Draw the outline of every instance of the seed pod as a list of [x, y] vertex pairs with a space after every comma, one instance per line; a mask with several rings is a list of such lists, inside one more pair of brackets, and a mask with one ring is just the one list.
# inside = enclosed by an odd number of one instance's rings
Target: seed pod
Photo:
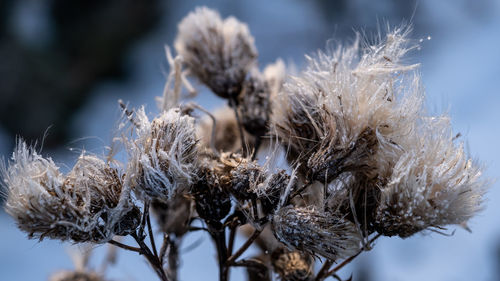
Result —
[[342, 218], [337, 217], [332, 214], [320, 212], [312, 208], [308, 208], [288, 206], [281, 209], [273, 216], [272, 225], [273, 233], [278, 240], [290, 248], [298, 250], [315, 256], [319, 255], [327, 258], [333, 261], [353, 255], [360, 249], [360, 244], [362, 239], [354, 224]]
[[186, 65], [190, 72], [211, 89], [214, 93], [223, 98], [236, 98], [240, 93], [242, 85], [248, 70], [256, 63], [257, 51], [254, 45], [254, 40], [249, 31], [247, 25], [240, 22], [233, 17], [222, 20], [219, 14], [215, 11], [205, 7], [197, 8], [183, 19], [178, 26], [178, 34], [174, 44], [177, 51], [183, 58]]

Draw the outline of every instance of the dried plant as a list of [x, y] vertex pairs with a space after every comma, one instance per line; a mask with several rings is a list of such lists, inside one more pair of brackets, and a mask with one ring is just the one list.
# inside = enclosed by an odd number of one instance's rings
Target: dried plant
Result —
[[[424, 93], [419, 79], [418, 64], [405, 64], [405, 55], [416, 47], [408, 37], [411, 28], [401, 27], [387, 31], [387, 35], [374, 43], [365, 42], [360, 36], [350, 45], [307, 56], [308, 66], [301, 72], [290, 75], [281, 59], [261, 71], [257, 68], [257, 52], [247, 26], [234, 18], [221, 19], [218, 13], [207, 8], [198, 8], [181, 21], [175, 47], [178, 55], [174, 58], [167, 47], [167, 57], [171, 70], [163, 95], [159, 100], [160, 113], [150, 121], [143, 107], [130, 109], [120, 102], [125, 116], [118, 139], [122, 140], [128, 155], [127, 163], [120, 163], [108, 157], [108, 161], [83, 153], [69, 173], [63, 175], [53, 161], [19, 141], [10, 162], [2, 167], [7, 211], [30, 237], [109, 244], [144, 255], [161, 280], [178, 280], [179, 247], [183, 237], [193, 231], [206, 231], [215, 243], [221, 281], [228, 280], [231, 267], [246, 267], [250, 280], [271, 280], [273, 275], [282, 280], [322, 280], [330, 276], [340, 279], [336, 272], [364, 251], [370, 250], [380, 235], [408, 237], [422, 231], [438, 231], [451, 224], [466, 226], [467, 221], [484, 208], [484, 195], [489, 182], [482, 177], [481, 167], [465, 153], [463, 146], [453, 134], [447, 116], [427, 116], [422, 106]], [[197, 78], [217, 95], [226, 99], [229, 106], [212, 114], [195, 103], [180, 103], [181, 90], [193, 91], [186, 74]], [[102, 276], [86, 271], [62, 272], [51, 280], [102, 280]], [[254, 258], [240, 258], [253, 243], [263, 251]], [[240, 230], [249, 239], [235, 251], [235, 237]], [[122, 244], [115, 236], [133, 236], [138, 246]], [[276, 164], [283, 150], [288, 164], [280, 167]], [[157, 245], [155, 241], [155, 231], [162, 232], [163, 244]], [[151, 222], [150, 212], [156, 216], [157, 230]], [[193, 113], [199, 110], [208, 117], [200, 119]], [[322, 262], [321, 268], [315, 270], [314, 264]], [[259, 152], [266, 155], [259, 161]]]

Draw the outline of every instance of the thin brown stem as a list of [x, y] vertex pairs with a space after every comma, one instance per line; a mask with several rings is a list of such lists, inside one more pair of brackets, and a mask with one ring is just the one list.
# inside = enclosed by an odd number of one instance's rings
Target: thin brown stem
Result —
[[216, 138], [216, 130], [217, 122], [215, 116], [212, 114], [207, 110], [201, 106], [197, 104], [193, 103], [190, 103], [189, 106], [196, 108], [201, 111], [208, 115], [209, 117], [212, 121], [212, 128], [211, 133], [210, 146], [213, 152], [217, 155], [219, 154], [219, 153], [216, 148], [215, 144]]
[[158, 258], [159, 258], [154, 237], [152, 229], [151, 221], [149, 213], [149, 211], [146, 218], [147, 221], [148, 233], [150, 240], [151, 245], [154, 255]]
[[332, 265], [334, 261], [328, 260], [327, 259], [319, 271], [315, 279], [315, 281], [320, 281], [324, 279], [324, 277]]
[[252, 161], [255, 160], [258, 154], [259, 149], [262, 143], [262, 138], [263, 137], [259, 136], [255, 138], [255, 145], [253, 151], [252, 159], [251, 159]]
[[263, 262], [256, 259], [249, 259], [247, 260], [240, 260], [233, 263], [232, 266], [241, 267], [250, 267], [260, 269], [268, 269], [266, 265]]
[[149, 201], [147, 200], [145, 200], [144, 205], [143, 215], [141, 221], [138, 232], [138, 236], [142, 241], [145, 237], [145, 235], [144, 231], [146, 224], [147, 218], [149, 215]]
[[233, 98], [229, 99], [229, 104], [232, 109], [233, 109], [238, 126], [240, 137], [242, 149], [242, 153], [243, 157], [246, 157], [248, 154], [246, 142], [243, 130], [242, 122], [241, 121], [237, 107], [237, 103], [235, 99], [236, 98]]
[[227, 259], [227, 252], [225, 232], [225, 227], [219, 222], [208, 223], [208, 228], [214, 242], [216, 246], [218, 256], [219, 268], [219, 281], [227, 281], [229, 274], [229, 268], [226, 263]]
[[[331, 270], [326, 273], [325, 277], [332, 276], [339, 270], [351, 262], [365, 250], [365, 248], [363, 248], [360, 250], [354, 255], [346, 259], [341, 263]], [[377, 234], [376, 236], [371, 239], [368, 243], [369, 246], [372, 243], [381, 236], [381, 234]]]
[[143, 255], [144, 255], [160, 279], [160, 280], [165, 281], [169, 281], [169, 279], [166, 274], [163, 268], [163, 266], [158, 257], [154, 255], [144, 241], [144, 237], [140, 237], [138, 233], [132, 233], [131, 235], [136, 241], [140, 247]]
[[235, 225], [231, 225], [230, 230], [228, 245], [228, 256], [231, 256], [233, 251], [234, 243], [236, 235], [237, 226]]
[[255, 229], [254, 233], [250, 236], [248, 240], [243, 244], [237, 252], [230, 257], [228, 259], [226, 263], [228, 265], [230, 265], [235, 262], [234, 261], [244, 253], [258, 237], [262, 231], [262, 230]]
[[123, 249], [135, 252], [142, 254], [142, 252], [141, 248], [130, 246], [119, 242], [114, 240], [109, 240], [108, 243], [112, 245], [116, 246]]
[[162, 247], [161, 245], [159, 256], [160, 262], [163, 266], [164, 262], [164, 258], [168, 248], [170, 244], [169, 241], [169, 236], [168, 234], [164, 234], [163, 242], [162, 243]]

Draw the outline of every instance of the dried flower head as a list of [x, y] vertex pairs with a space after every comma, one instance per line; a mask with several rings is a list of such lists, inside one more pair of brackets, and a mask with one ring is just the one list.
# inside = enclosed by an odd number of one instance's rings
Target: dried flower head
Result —
[[197, 155], [197, 142], [193, 117], [181, 114], [180, 109], [174, 108], [162, 113], [150, 122], [142, 107], [137, 113], [135, 117], [137, 124], [135, 128], [137, 139], [126, 142], [130, 156], [127, 174], [135, 191], [143, 198], [147, 197], [162, 200], [167, 200], [180, 190], [187, 190], [195, 180]]
[[280, 209], [273, 217], [271, 226], [275, 237], [291, 249], [299, 250], [314, 256], [323, 256], [333, 261], [353, 255], [359, 250], [362, 239], [354, 224], [345, 219], [337, 217], [333, 214], [329, 213], [321, 212], [313, 208], [287, 206]]
[[310, 256], [302, 252], [298, 251], [291, 251], [283, 247], [281, 247], [274, 250], [271, 255], [271, 259], [274, 271], [279, 274], [280, 280], [301, 281], [308, 281], [314, 279], [314, 259]]
[[405, 73], [414, 69], [418, 65], [405, 65], [401, 63], [402, 56], [414, 47], [408, 46], [407, 30], [400, 28], [388, 34], [384, 42], [360, 49], [359, 39], [350, 47], [338, 47], [332, 54], [318, 53], [317, 58], [307, 57], [310, 66], [299, 76], [290, 78], [279, 97], [280, 106], [273, 108], [272, 123], [274, 130], [283, 143], [288, 147], [289, 153], [288, 159], [302, 163], [302, 173], [307, 173], [308, 178], [325, 182], [331, 181], [342, 172], [356, 170], [371, 169], [375, 165], [370, 165], [374, 155], [381, 153], [390, 154], [384, 151], [394, 149], [391, 145], [396, 139], [410, 131], [421, 108], [422, 93], [419, 84], [418, 76]]
[[271, 110], [270, 103], [270, 91], [269, 86], [266, 80], [257, 70], [253, 70], [248, 78], [244, 83], [242, 92], [239, 98], [238, 108], [241, 113], [241, 122], [245, 129], [251, 134], [257, 137], [263, 136], [267, 133], [270, 111]]
[[404, 152], [395, 165], [391, 176], [387, 184], [382, 187], [380, 202], [375, 215], [375, 222], [378, 232], [390, 236], [397, 235], [401, 237], [408, 237], [419, 231], [432, 227], [439, 227], [450, 224], [464, 224], [474, 215], [482, 209], [483, 197], [487, 185], [481, 176], [481, 170], [467, 155], [464, 150], [463, 144], [455, 145], [448, 118], [444, 117], [434, 117], [423, 121], [421, 126], [404, 147]]
[[198, 177], [198, 181], [192, 186], [191, 193], [194, 197], [196, 205], [196, 210], [199, 216], [208, 221], [218, 221], [227, 216], [232, 206], [230, 197], [228, 191], [231, 185], [231, 177], [230, 173], [232, 168], [231, 165], [227, 165], [227, 162], [238, 161], [234, 159], [241, 159], [238, 155], [223, 153], [218, 157], [207, 157], [200, 161], [200, 167]]
[[257, 55], [257, 51], [254, 45], [254, 40], [249, 31], [247, 25], [240, 22], [235, 17], [229, 17], [223, 20], [217, 12], [205, 7], [198, 7], [181, 21], [178, 27], [178, 33], [175, 43], [175, 47], [178, 53], [182, 56], [189, 71], [210, 88], [216, 94], [224, 98], [235, 97], [240, 93], [241, 87], [247, 73], [251, 66], [254, 65]]
[[7, 189], [8, 196], [5, 209], [17, 222], [19, 228], [29, 233], [30, 237], [35, 237], [41, 239], [48, 237], [54, 239], [66, 240], [70, 239], [76, 242], [84, 242], [89, 241], [100, 243], [108, 241], [115, 235], [124, 235], [136, 228], [139, 220], [139, 211], [131, 202], [127, 190], [123, 189], [122, 181], [116, 170], [97, 157], [82, 155], [71, 172], [66, 177], [62, 174], [52, 160], [44, 158], [24, 143], [20, 142], [13, 154], [9, 167], [3, 171], [4, 183]]
[[272, 172], [269, 169], [268, 165], [260, 165], [254, 161], [243, 160], [238, 163], [231, 172], [231, 176], [232, 184], [230, 190], [231, 194], [236, 198], [238, 203], [252, 225], [257, 228], [261, 229], [263, 224], [267, 223], [279, 207], [280, 203], [287, 190], [294, 184], [294, 179], [283, 170]]

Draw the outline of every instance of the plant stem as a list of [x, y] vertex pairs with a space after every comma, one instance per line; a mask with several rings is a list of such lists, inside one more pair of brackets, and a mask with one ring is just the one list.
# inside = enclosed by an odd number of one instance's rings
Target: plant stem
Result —
[[229, 100], [229, 104], [230, 106], [233, 110], [235, 114], [236, 119], [240, 136], [241, 143], [242, 149], [242, 153], [243, 157], [246, 157], [248, 154], [246, 142], [244, 134], [240, 117], [238, 111], [237, 106], [237, 102], [235, 98], [230, 98]]
[[[326, 273], [325, 278], [329, 276], [333, 276], [335, 273], [346, 265], [348, 264], [358, 256], [366, 249], [364, 248], [363, 248], [360, 250], [354, 255], [346, 259], [341, 263], [337, 266], [331, 270]], [[368, 243], [368, 245], [369, 245], [381, 236], [381, 234], [377, 234], [376, 236], [371, 239]]]
[[328, 260], [327, 259], [319, 271], [315, 279], [315, 281], [320, 281], [324, 279], [323, 277], [324, 277], [332, 265], [334, 261]]
[[225, 233], [225, 227], [219, 222], [207, 222], [208, 228], [213, 240], [215, 242], [218, 255], [219, 269], [219, 281], [227, 281], [229, 274], [229, 268], [226, 263], [227, 259], [227, 251]]
[[152, 249], [155, 256], [155, 257], [159, 258], [158, 253], [156, 247], [156, 245], [153, 233], [151, 223], [149, 212], [148, 213], [146, 219], [147, 220], [148, 234], [149, 236]]
[[237, 252], [227, 259], [227, 265], [232, 265], [236, 259], [244, 253], [250, 246], [260, 234], [263, 231], [256, 229], [255, 229], [254, 233], [249, 238], [241, 247]]
[[107, 242], [110, 244], [116, 246], [123, 249], [135, 252], [142, 254], [142, 252], [141, 248], [139, 248], [127, 245], [114, 240], [111, 240]]
[[142, 251], [142, 253], [146, 258], [157, 274], [160, 279], [160, 280], [165, 281], [169, 281], [169, 280], [164, 270], [160, 260], [157, 256], [155, 256], [144, 242], [143, 237], [142, 238], [136, 233], [132, 233], [131, 235], [136, 241], [140, 247]]

